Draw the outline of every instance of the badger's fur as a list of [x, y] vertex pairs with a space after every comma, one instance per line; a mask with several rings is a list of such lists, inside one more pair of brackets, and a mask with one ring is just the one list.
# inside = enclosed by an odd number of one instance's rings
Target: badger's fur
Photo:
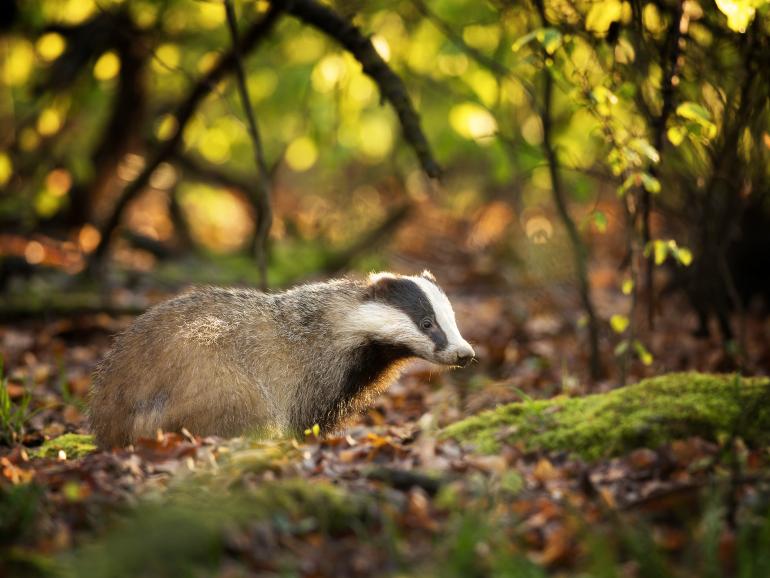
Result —
[[248, 289], [201, 288], [152, 307], [115, 340], [114, 346], [96, 370], [90, 400], [91, 424], [101, 447], [124, 446], [140, 437], [153, 436], [157, 430], [178, 431], [184, 428], [195, 434], [228, 437], [250, 432], [300, 434], [317, 423], [324, 432], [336, 429], [349, 416], [362, 409], [395, 378], [404, 362], [413, 356], [444, 365], [466, 365], [475, 354], [471, 346], [460, 336], [449, 300], [428, 271], [419, 276], [408, 277], [387, 273], [372, 274], [364, 281], [345, 279], [300, 286], [282, 293], [268, 294]]

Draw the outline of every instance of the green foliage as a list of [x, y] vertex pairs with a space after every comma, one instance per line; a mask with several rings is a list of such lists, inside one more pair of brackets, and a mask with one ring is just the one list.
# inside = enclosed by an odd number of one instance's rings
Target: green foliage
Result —
[[32, 413], [30, 409], [31, 395], [25, 390], [24, 394], [19, 402], [12, 401], [8, 389], [8, 379], [3, 374], [2, 360], [0, 358], [0, 445], [9, 445], [19, 443], [24, 433], [25, 424], [32, 417]]
[[604, 393], [577, 398], [562, 398], [514, 403], [468, 418], [446, 428], [444, 435], [472, 442], [485, 452], [495, 452], [501, 442], [521, 443], [528, 448], [571, 452], [588, 459], [617, 455], [637, 447], [655, 447], [672, 440], [694, 435], [716, 440], [736, 433], [750, 443], [764, 443], [770, 440], [770, 379], [685, 373], [679, 373], [648, 379], [636, 384]]

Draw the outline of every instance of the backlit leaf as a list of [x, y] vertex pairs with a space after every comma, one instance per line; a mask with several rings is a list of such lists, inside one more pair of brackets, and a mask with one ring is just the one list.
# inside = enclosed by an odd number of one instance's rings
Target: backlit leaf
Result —
[[638, 357], [642, 363], [646, 366], [652, 365], [654, 359], [652, 355], [640, 341], [634, 341], [634, 349]]
[[694, 102], [684, 102], [677, 107], [676, 112], [677, 115], [690, 120], [697, 122], [702, 125], [711, 124], [711, 114], [701, 105]]
[[655, 194], [661, 192], [661, 184], [659, 180], [653, 176], [645, 172], [641, 173], [641, 177], [642, 183], [645, 189], [649, 192]]
[[604, 35], [608, 30], [612, 22], [620, 21], [622, 14], [622, 3], [618, 0], [605, 0], [593, 4], [587, 15], [585, 25], [587, 30]]
[[536, 37], [548, 54], [553, 54], [562, 44], [562, 34], [556, 28], [544, 28], [537, 31]]
[[683, 141], [686, 135], [687, 131], [684, 126], [673, 126], [668, 129], [666, 134], [670, 142], [675, 146], [679, 146]]
[[617, 333], [623, 333], [627, 329], [630, 322], [627, 317], [619, 314], [611, 315], [610, 322], [611, 328]]
[[633, 290], [634, 286], [634, 283], [632, 279], [627, 279], [622, 282], [621, 290], [624, 295], [630, 295]]
[[743, 33], [753, 19], [756, 11], [755, 5], [759, 4], [751, 0], [716, 0], [717, 6], [721, 12], [727, 16], [727, 24], [730, 29], [737, 32]]

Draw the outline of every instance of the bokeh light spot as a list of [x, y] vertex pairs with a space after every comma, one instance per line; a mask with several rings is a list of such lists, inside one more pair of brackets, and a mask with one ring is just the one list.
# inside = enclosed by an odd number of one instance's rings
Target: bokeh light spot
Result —
[[17, 40], [9, 43], [3, 66], [3, 75], [5, 83], [10, 86], [18, 86], [24, 84], [27, 80], [32, 70], [34, 59], [34, 51], [31, 43], [23, 40]]
[[58, 132], [61, 128], [62, 120], [59, 112], [53, 108], [47, 108], [42, 111], [37, 121], [37, 129], [40, 134], [44, 136], [49, 136]]
[[54, 32], [50, 32], [42, 35], [38, 40], [35, 45], [37, 53], [46, 62], [52, 61], [59, 57], [66, 48], [66, 42], [62, 35]]
[[28, 263], [34, 265], [42, 263], [45, 258], [46, 253], [45, 249], [41, 243], [37, 241], [31, 241], [26, 246], [24, 253], [25, 258]]
[[9, 181], [13, 171], [12, 163], [10, 159], [6, 153], [0, 153], [0, 186], [4, 185]]
[[105, 81], [110, 80], [118, 74], [120, 70], [120, 59], [114, 51], [107, 51], [97, 61], [94, 66], [93, 72], [94, 76], [97, 80]]
[[497, 123], [494, 117], [485, 109], [479, 105], [471, 102], [467, 102], [455, 106], [450, 110], [449, 117], [450, 126], [459, 134], [463, 137], [481, 142], [485, 141], [489, 142], [494, 136], [497, 130]]
[[317, 147], [311, 138], [304, 136], [298, 138], [291, 142], [286, 151], [285, 157], [288, 165], [292, 170], [299, 172], [305, 171], [311, 168], [316, 162], [318, 155]]

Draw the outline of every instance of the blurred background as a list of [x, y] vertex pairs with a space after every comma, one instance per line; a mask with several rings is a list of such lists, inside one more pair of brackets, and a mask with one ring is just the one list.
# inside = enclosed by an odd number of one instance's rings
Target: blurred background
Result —
[[525, 378], [562, 384], [592, 379], [612, 385], [655, 370], [684, 368], [766, 370], [770, 360], [765, 313], [770, 287], [769, 129], [770, 49], [766, 4], [755, 0], [683, 1], [435, 1], [235, 2], [245, 88], [264, 149], [259, 170], [238, 84], [232, 37], [221, 1], [8, 0], [0, 16], [0, 312], [7, 320], [73, 318], [86, 313], [134, 314], [168, 294], [197, 283], [260, 285], [258, 219], [268, 195], [273, 219], [264, 249], [269, 289], [346, 273], [387, 268], [406, 273], [431, 268], [456, 301], [462, 325], [478, 345], [483, 368], [497, 379]]
[[[770, 577], [769, 381], [770, 359], [770, 4], [765, 0], [5, 0], [0, 3], [0, 576], [433, 576], [757, 577]], [[302, 440], [219, 439], [167, 432], [120, 450], [98, 451], [90, 434], [86, 408], [92, 373], [112, 340], [149, 306], [196, 284], [238, 285], [278, 290], [299, 283], [384, 269], [412, 274], [428, 268], [452, 300], [461, 332], [475, 347], [479, 363], [450, 373], [417, 361], [362, 415], [328, 437], [311, 428]], [[673, 371], [731, 372], [725, 375], [665, 375]]]

